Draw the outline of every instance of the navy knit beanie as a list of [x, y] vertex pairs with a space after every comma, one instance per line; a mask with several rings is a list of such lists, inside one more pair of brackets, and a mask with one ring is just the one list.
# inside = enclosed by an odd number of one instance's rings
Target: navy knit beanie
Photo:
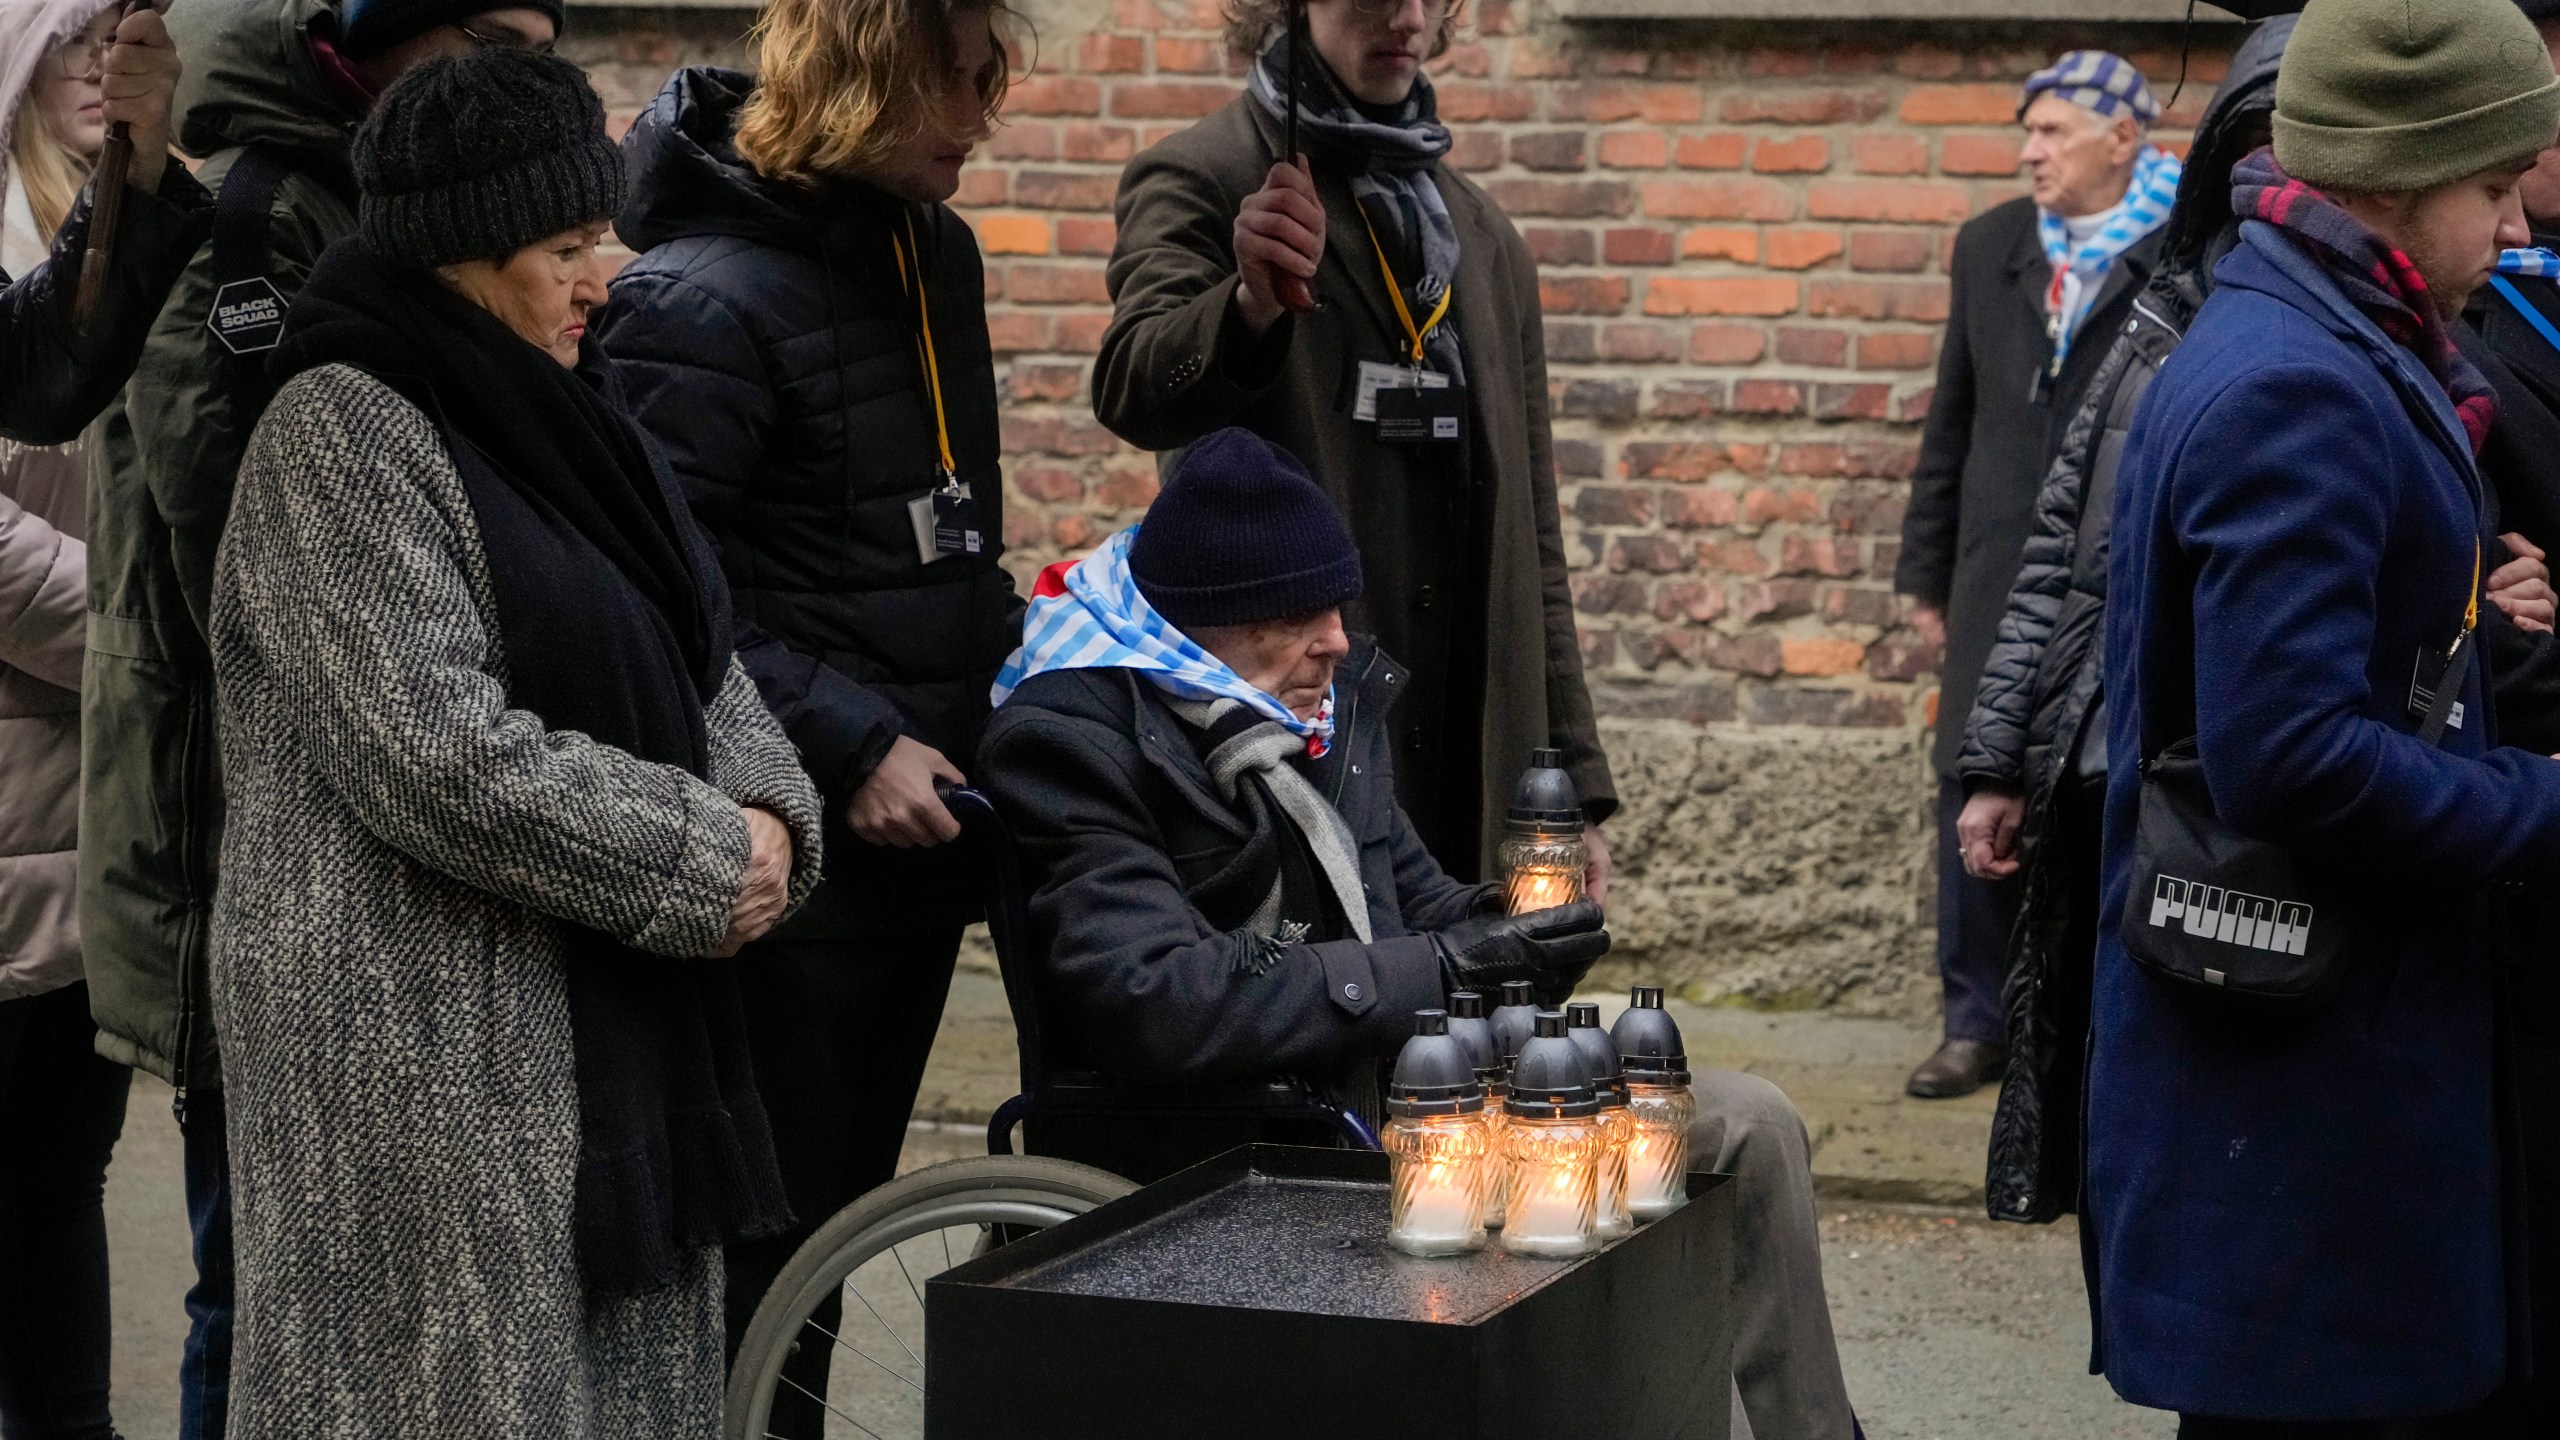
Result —
[[353, 140], [351, 158], [360, 193], [359, 227], [369, 248], [392, 264], [425, 268], [473, 259], [499, 259], [554, 234], [613, 217], [624, 203], [625, 177], [619, 151], [605, 132], [602, 104], [580, 69], [557, 57], [493, 48], [464, 57], [432, 59], [408, 71], [380, 98]]
[[352, 59], [366, 59], [438, 26], [458, 23], [497, 9], [517, 8], [532, 9], [551, 18], [556, 33], [565, 32], [565, 0], [345, 0], [339, 10], [339, 50]]
[[1130, 546], [1128, 562], [1136, 587], [1158, 613], [1179, 628], [1259, 623], [1336, 607], [1360, 596], [1363, 584], [1360, 557], [1340, 511], [1294, 456], [1246, 429], [1230, 427], [1204, 437], [1183, 451]]

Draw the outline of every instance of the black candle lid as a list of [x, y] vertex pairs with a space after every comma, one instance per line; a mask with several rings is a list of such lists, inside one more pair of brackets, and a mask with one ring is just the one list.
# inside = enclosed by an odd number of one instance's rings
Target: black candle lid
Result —
[[1499, 1078], [1503, 1070], [1503, 1059], [1486, 1012], [1483, 997], [1475, 992], [1459, 991], [1449, 995], [1448, 1031], [1466, 1047], [1477, 1078], [1490, 1084]]
[[1675, 1021], [1664, 1011], [1662, 990], [1659, 986], [1641, 985], [1632, 988], [1630, 1006], [1619, 1018], [1611, 1032], [1625, 1079], [1633, 1083], [1664, 1084], [1687, 1084], [1690, 1079], [1683, 1040]]
[[1589, 1066], [1567, 1032], [1564, 1015], [1554, 1011], [1540, 1011], [1535, 1017], [1535, 1030], [1513, 1066], [1510, 1092], [1504, 1103], [1507, 1113], [1516, 1117], [1544, 1119], [1589, 1117], [1599, 1112], [1602, 1102], [1589, 1081]]
[[1529, 765], [1517, 782], [1506, 813], [1506, 823], [1515, 830], [1551, 831], [1564, 828], [1578, 834], [1585, 824], [1579, 793], [1570, 775], [1563, 768], [1563, 751], [1555, 748], [1533, 749]]
[[1594, 1088], [1606, 1105], [1621, 1105], [1626, 1102], [1627, 1092], [1617, 1051], [1609, 1036], [1599, 1028], [1597, 1004], [1589, 1002], [1573, 1002], [1566, 1007], [1567, 1034], [1582, 1055], [1589, 1070]]
[[1486, 1095], [1466, 1046], [1450, 1032], [1449, 1015], [1438, 1008], [1416, 1011], [1416, 1034], [1406, 1042], [1396, 1062], [1387, 1095], [1389, 1113], [1409, 1117], [1474, 1113], [1482, 1110]]
[[1526, 981], [1505, 981], [1501, 987], [1501, 1004], [1489, 1019], [1500, 1057], [1506, 1065], [1516, 1057], [1532, 1034], [1536, 1010], [1534, 985]]

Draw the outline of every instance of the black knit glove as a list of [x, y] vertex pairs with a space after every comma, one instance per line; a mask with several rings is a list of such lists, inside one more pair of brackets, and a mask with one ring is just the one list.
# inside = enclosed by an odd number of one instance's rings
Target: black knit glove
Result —
[[1431, 935], [1441, 955], [1450, 988], [1494, 994], [1505, 980], [1526, 980], [1545, 988], [1560, 986], [1568, 991], [1611, 946], [1600, 907], [1587, 901], [1517, 916], [1491, 915], [1472, 917]]

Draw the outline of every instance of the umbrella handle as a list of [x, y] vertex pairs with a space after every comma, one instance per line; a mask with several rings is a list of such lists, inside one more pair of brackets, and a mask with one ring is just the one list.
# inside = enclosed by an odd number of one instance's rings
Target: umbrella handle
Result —
[[[85, 336], [89, 331], [112, 267], [124, 196], [134, 152], [129, 124], [120, 120], [111, 126], [95, 164], [87, 242], [81, 261], [74, 298], [73, 321], [75, 332]], [[120, 16], [128, 16], [151, 4], [153, 0], [132, 0], [120, 9]]]
[[[1304, 18], [1304, 0], [1288, 0], [1285, 13], [1284, 161], [1301, 165], [1298, 141], [1299, 93], [1301, 30]], [[1277, 293], [1273, 298], [1286, 310], [1299, 313], [1311, 312], [1316, 306], [1310, 282], [1297, 276], [1282, 275], [1275, 278]]]

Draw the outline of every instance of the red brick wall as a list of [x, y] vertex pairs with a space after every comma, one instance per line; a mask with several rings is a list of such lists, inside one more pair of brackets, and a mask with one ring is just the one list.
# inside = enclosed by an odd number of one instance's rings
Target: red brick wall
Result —
[[[1955, 225], [2017, 192], [2016, 83], [2063, 48], [2095, 40], [2129, 50], [2167, 97], [2179, 67], [2174, 28], [2096, 33], [1970, 27], [1956, 49], [1948, 29], [1904, 28], [1877, 42], [1841, 26], [1569, 26], [1493, 0], [1434, 69], [1441, 113], [1458, 134], [1454, 159], [1510, 211], [1541, 263], [1562, 494], [1587, 658], [1605, 713], [1758, 724], [1909, 728], [1929, 722], [1935, 656], [1906, 625], [1890, 589], [1900, 516], [1948, 303], [1946, 257]], [[1106, 29], [1041, 29], [1037, 66], [960, 195], [989, 256], [990, 327], [1009, 362], [1006, 450], [1018, 493], [1009, 540], [1030, 560], [1073, 553], [1137, 514], [1153, 490], [1151, 465], [1093, 421], [1085, 381], [1108, 311], [1101, 272], [1114, 235], [1109, 208], [1122, 162], [1232, 96], [1238, 83], [1218, 44], [1214, 0], [1115, 0]], [[2162, 132], [2177, 143], [2221, 73], [2219, 44], [2190, 60], [2188, 87]]]

